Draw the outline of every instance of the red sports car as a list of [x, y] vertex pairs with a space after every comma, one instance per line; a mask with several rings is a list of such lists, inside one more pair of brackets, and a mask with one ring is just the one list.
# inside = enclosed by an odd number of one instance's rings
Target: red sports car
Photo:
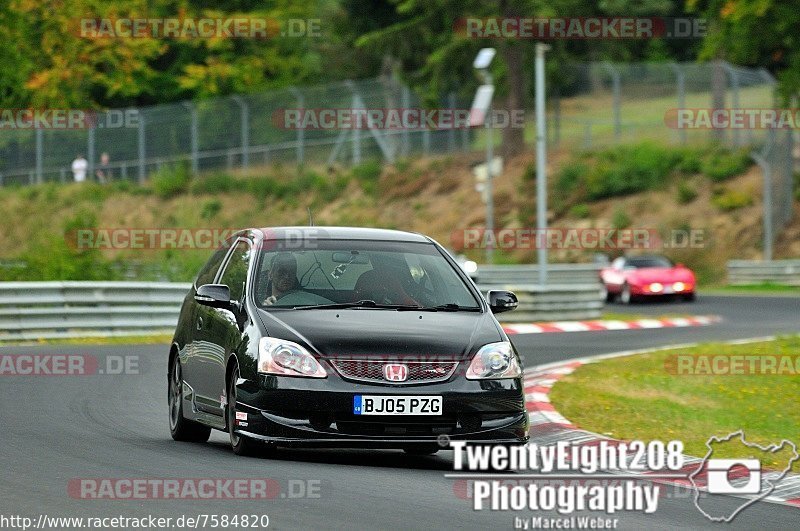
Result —
[[600, 272], [600, 279], [606, 291], [606, 301], [611, 302], [618, 297], [622, 303], [627, 304], [637, 299], [648, 297], [659, 297], [668, 296], [679, 297], [687, 301], [692, 301], [695, 297], [696, 282], [694, 273], [682, 264], [674, 264], [668, 258], [661, 256], [637, 256], [635, 257], [621, 257], [614, 260], [609, 267], [603, 268]]

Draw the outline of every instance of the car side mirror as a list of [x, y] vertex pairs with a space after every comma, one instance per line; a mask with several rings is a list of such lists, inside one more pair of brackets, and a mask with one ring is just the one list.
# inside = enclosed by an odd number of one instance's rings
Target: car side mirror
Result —
[[205, 284], [198, 288], [194, 296], [195, 301], [203, 305], [215, 308], [227, 309], [231, 308], [230, 290], [227, 285], [219, 284]]
[[490, 290], [487, 294], [487, 298], [491, 312], [497, 314], [516, 309], [518, 305], [518, 300], [516, 296], [513, 292], [502, 290]]

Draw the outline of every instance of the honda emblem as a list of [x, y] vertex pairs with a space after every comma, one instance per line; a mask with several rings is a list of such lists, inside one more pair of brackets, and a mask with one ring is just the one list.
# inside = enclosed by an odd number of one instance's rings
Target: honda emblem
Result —
[[408, 374], [408, 367], [403, 364], [385, 364], [383, 370], [384, 377], [387, 381], [398, 382], [402, 382], [407, 380]]

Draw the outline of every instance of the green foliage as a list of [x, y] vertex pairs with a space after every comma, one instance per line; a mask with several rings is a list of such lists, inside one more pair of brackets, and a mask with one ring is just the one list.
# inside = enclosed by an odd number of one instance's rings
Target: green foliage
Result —
[[556, 176], [555, 181], [555, 190], [561, 194], [567, 194], [573, 191], [582, 181], [590, 171], [589, 166], [583, 162], [577, 161], [573, 161], [563, 165]]
[[734, 189], [729, 189], [725, 190], [715, 190], [711, 200], [712, 204], [722, 211], [724, 212], [728, 212], [749, 206], [753, 203], [753, 199], [748, 193]]
[[711, 152], [704, 160], [702, 166], [702, 172], [711, 179], [716, 182], [724, 181], [734, 176], [744, 173], [750, 166], [752, 162], [746, 150], [731, 151], [719, 148]]
[[611, 222], [613, 228], [618, 229], [623, 229], [627, 228], [631, 225], [632, 221], [629, 215], [622, 208], [616, 208], [613, 214]]
[[163, 199], [168, 199], [178, 195], [187, 191], [191, 180], [187, 166], [185, 164], [165, 165], [153, 174], [150, 178], [154, 192], [159, 197]]
[[585, 219], [590, 217], [591, 212], [588, 206], [584, 203], [580, 203], [572, 206], [569, 211], [570, 216], [581, 219]]
[[232, 176], [222, 173], [217, 173], [201, 177], [194, 179], [191, 185], [191, 191], [195, 194], [217, 194], [230, 192], [237, 188], [237, 182]]
[[3, 276], [9, 276], [8, 280], [112, 280], [117, 278], [109, 262], [103, 258], [100, 251], [94, 248], [87, 249], [78, 247], [75, 237], [77, 230], [96, 228], [96, 216], [91, 211], [82, 210], [66, 221], [61, 232], [41, 233], [35, 245], [30, 246], [29, 250], [18, 258], [26, 264], [25, 268], [7, 271]]
[[364, 192], [368, 195], [375, 195], [377, 192], [377, 185], [381, 175], [382, 167], [380, 160], [370, 160], [353, 167], [351, 170], [351, 174], [356, 181], [358, 181]]
[[698, 193], [694, 187], [689, 183], [684, 181], [684, 182], [679, 183], [677, 191], [677, 200], [679, 204], [686, 204], [690, 203], [697, 197]]
[[216, 216], [222, 209], [222, 204], [220, 200], [216, 199], [212, 199], [204, 203], [201, 210], [201, 218], [205, 220], [210, 220]]

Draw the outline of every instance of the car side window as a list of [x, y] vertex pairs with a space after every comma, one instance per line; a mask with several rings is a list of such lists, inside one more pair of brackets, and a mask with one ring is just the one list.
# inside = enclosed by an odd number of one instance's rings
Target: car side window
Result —
[[225, 242], [212, 256], [200, 271], [195, 281], [195, 287], [199, 287], [203, 285], [213, 283], [217, 273], [230, 247], [230, 242]]
[[229, 286], [232, 301], [242, 301], [244, 296], [244, 292], [250, 258], [251, 258], [251, 249], [249, 244], [243, 241], [238, 242], [227, 263], [220, 279], [220, 283]]
[[617, 270], [622, 270], [625, 264], [625, 259], [624, 257], [620, 257], [616, 259], [612, 262], [612, 267]]

